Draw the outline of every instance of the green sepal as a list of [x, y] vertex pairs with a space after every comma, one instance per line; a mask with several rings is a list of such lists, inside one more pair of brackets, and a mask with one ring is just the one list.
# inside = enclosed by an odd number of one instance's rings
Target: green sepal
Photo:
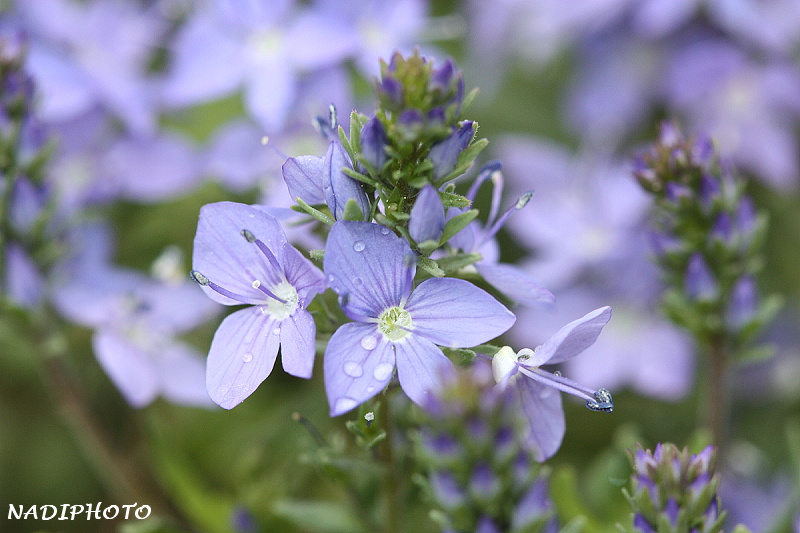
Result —
[[364, 221], [364, 215], [360, 207], [355, 199], [351, 198], [346, 201], [344, 212], [343, 215], [343, 219], [349, 221]]
[[295, 200], [301, 209], [319, 221], [328, 225], [332, 226], [335, 222], [333, 218], [311, 206], [301, 199], [298, 196]]
[[478, 253], [464, 254], [460, 253], [455, 255], [445, 257], [437, 260], [439, 267], [447, 273], [451, 273], [456, 272], [483, 259], [482, 255]]
[[348, 167], [342, 167], [341, 171], [348, 176], [358, 181], [370, 186], [377, 189], [379, 185], [377, 181]]
[[419, 267], [434, 277], [440, 278], [445, 276], [446, 272], [439, 267], [436, 261], [424, 256], [420, 256], [418, 259], [418, 263]]
[[427, 240], [417, 244], [420, 251], [424, 256], [428, 256], [435, 250], [440, 247], [438, 241]]
[[442, 350], [448, 357], [457, 359], [457, 364], [461, 366], [469, 366], [477, 356], [476, 351], [464, 348], [452, 348], [442, 347]]
[[467, 198], [461, 195], [449, 192], [444, 192], [440, 191], [440, 197], [443, 205], [446, 209], [451, 207], [460, 208], [465, 208], [470, 207], [472, 202]]
[[324, 259], [325, 254], [325, 250], [323, 249], [312, 249], [308, 252], [310, 258], [319, 261], [323, 261]]
[[479, 213], [479, 211], [475, 209], [471, 209], [454, 217], [447, 221], [443, 230], [440, 240], [441, 245], [445, 243], [468, 225], [471, 221], [475, 219]]
[[353, 110], [350, 115], [349, 137], [352, 148], [355, 154], [359, 154], [361, 152], [360, 141], [360, 133], [363, 126], [359, 112]]
[[340, 124], [337, 130], [340, 143], [345, 150], [349, 156], [351, 162], [355, 162], [355, 153], [350, 143], [342, 126]]
[[480, 91], [478, 87], [475, 87], [466, 94], [462, 102], [461, 111], [462, 113], [468, 109], [478, 95]]

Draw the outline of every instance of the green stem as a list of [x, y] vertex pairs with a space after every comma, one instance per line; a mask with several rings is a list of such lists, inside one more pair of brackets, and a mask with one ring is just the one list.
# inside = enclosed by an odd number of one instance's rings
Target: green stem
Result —
[[385, 472], [383, 481], [384, 491], [387, 506], [386, 527], [386, 533], [400, 533], [402, 530], [400, 519], [401, 514], [400, 512], [398, 488], [399, 479], [397, 465], [397, 459], [395, 456], [393, 432], [394, 432], [391, 402], [387, 396], [386, 408], [384, 417], [385, 419], [386, 437], [383, 442], [381, 458], [385, 466]]
[[729, 359], [725, 341], [723, 337], [716, 337], [711, 341], [708, 351], [708, 388], [705, 413], [705, 423], [710, 431], [713, 442], [721, 451], [727, 438], [727, 429], [730, 403], [729, 382]]

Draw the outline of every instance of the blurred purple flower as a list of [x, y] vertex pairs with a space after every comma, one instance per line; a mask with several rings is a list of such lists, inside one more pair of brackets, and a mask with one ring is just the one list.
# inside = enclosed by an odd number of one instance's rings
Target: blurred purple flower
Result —
[[282, 0], [268, 4], [250, 3], [245, 4], [226, 0], [219, 2], [203, 2], [180, 30], [172, 46], [173, 62], [165, 82], [164, 99], [168, 105], [187, 106], [226, 96], [243, 86], [245, 105], [252, 116], [270, 134], [283, 128], [290, 114], [302, 75], [333, 65], [353, 55], [358, 43], [350, 29], [335, 18], [327, 19], [313, 6], [301, 6], [289, 0]]
[[557, 364], [573, 358], [594, 343], [605, 325], [611, 319], [611, 307], [602, 307], [563, 327], [535, 350], [524, 349], [515, 354], [508, 345], [496, 353], [492, 361], [492, 367], [495, 379], [501, 389], [509, 391], [517, 400], [519, 408], [527, 418], [534, 457], [541, 462], [552, 456], [559, 448], [565, 432], [564, 416], [559, 391], [570, 393], [585, 400], [589, 409], [609, 412], [613, 410], [613, 400], [606, 389], [592, 390], [557, 374], [552, 374], [538, 368], [544, 364]]
[[206, 381], [209, 394], [216, 403], [229, 410], [249, 396], [272, 371], [280, 345], [283, 367], [286, 372], [299, 377], [310, 378], [313, 370], [316, 330], [313, 318], [306, 308], [311, 299], [325, 288], [324, 276], [313, 264], [288, 243], [285, 235], [277, 220], [260, 208], [229, 202], [220, 202], [202, 207], [194, 244], [192, 277], [214, 301], [227, 305], [247, 304], [251, 306], [233, 313], [224, 319], [214, 336], [208, 357]]
[[121, 118], [131, 130], [140, 133], [151, 133], [156, 128], [152, 86], [154, 82], [148, 75], [149, 62], [167, 27], [155, 11], [141, 8], [137, 4], [120, 0], [81, 3], [64, 0], [43, 0], [35, 2], [16, 2], [23, 27], [32, 34], [28, 64], [42, 97], [39, 110], [42, 120], [56, 122], [73, 119], [99, 105]]
[[203, 156], [204, 173], [221, 182], [228, 188], [237, 192], [242, 192], [255, 187], [266, 174], [276, 156], [262, 141], [264, 136], [261, 130], [249, 122], [242, 120], [236, 120], [228, 123], [218, 129], [213, 135]]
[[92, 343], [97, 360], [128, 402], [135, 407], [145, 407], [159, 395], [175, 403], [208, 407], [212, 405], [204, 386], [204, 364], [198, 351], [175, 338], [180, 334], [189, 330], [210, 318], [217, 308], [190, 283], [159, 282], [134, 271], [114, 268], [105, 263], [105, 243], [89, 242], [82, 255], [73, 258], [71, 275], [54, 293], [54, 303], [59, 311], [70, 320], [94, 329]]
[[343, 311], [355, 322], [342, 325], [334, 334], [327, 347], [324, 360], [325, 380], [331, 416], [343, 414], [380, 392], [391, 379], [396, 363], [400, 385], [413, 401], [423, 405], [430, 391], [440, 388], [443, 370], [453, 365], [437, 346], [466, 347], [486, 342], [507, 330], [514, 323], [514, 315], [488, 294], [467, 281], [450, 278], [435, 278], [424, 281], [411, 292], [417, 262], [408, 244], [385, 227], [365, 222], [338, 221], [332, 228], [326, 245], [325, 270], [331, 288], [338, 294]]

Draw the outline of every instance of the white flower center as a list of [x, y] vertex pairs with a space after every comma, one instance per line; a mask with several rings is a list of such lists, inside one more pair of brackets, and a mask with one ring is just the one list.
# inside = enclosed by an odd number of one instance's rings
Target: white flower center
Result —
[[286, 302], [285, 303], [271, 298], [266, 301], [266, 312], [278, 320], [283, 320], [293, 314], [299, 305], [299, 299], [296, 289], [286, 280], [271, 288], [271, 292]]
[[412, 319], [409, 312], [400, 307], [390, 307], [383, 312], [378, 318], [378, 329], [388, 340], [395, 342], [400, 340], [409, 335], [413, 325]]

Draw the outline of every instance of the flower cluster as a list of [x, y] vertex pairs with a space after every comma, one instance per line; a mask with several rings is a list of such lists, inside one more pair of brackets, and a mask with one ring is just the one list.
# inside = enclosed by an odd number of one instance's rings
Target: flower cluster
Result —
[[638, 533], [674, 533], [690, 531], [701, 533], [717, 533], [721, 531], [725, 513], [721, 510], [717, 489], [720, 476], [714, 473], [716, 452], [712, 447], [707, 447], [698, 454], [691, 454], [687, 449], [679, 450], [674, 444], [658, 444], [653, 452], [639, 448], [629, 454], [633, 469], [630, 492], [626, 494], [634, 511], [632, 531]]
[[709, 138], [685, 139], [673, 124], [663, 124], [658, 143], [636, 160], [635, 175], [642, 187], [655, 198], [656, 206], [653, 216], [654, 231], [652, 239], [659, 263], [670, 288], [664, 299], [667, 312], [674, 321], [686, 328], [705, 344], [724, 336], [735, 350], [744, 347], [775, 310], [775, 300], [759, 303], [754, 276], [760, 266], [759, 256], [765, 228], [764, 217], [758, 217], [751, 199], [744, 193], [744, 186], [719, 159]]
[[[478, 274], [494, 290], [520, 302], [553, 302], [553, 295], [513, 266], [499, 264], [495, 236], [508, 219], [527, 204], [532, 194], [523, 194], [508, 210], [501, 212], [502, 177], [499, 163], [486, 164], [465, 196], [457, 193], [454, 180], [466, 172], [486, 142], [474, 140], [477, 123], [460, 120], [464, 79], [449, 60], [439, 67], [416, 52], [407, 59], [396, 53], [375, 83], [380, 105], [373, 116], [351, 113], [349, 135], [339, 123], [335, 110], [317, 122], [329, 145], [324, 157], [309, 155], [288, 158], [283, 166], [283, 177], [298, 206], [314, 234], [324, 239], [324, 248], [311, 254], [322, 262], [322, 271], [293, 247], [270, 208], [222, 202], [203, 207], [195, 240], [192, 277], [210, 297], [223, 304], [253, 306], [228, 315], [215, 334], [208, 359], [207, 383], [210, 396], [221, 406], [230, 409], [248, 397], [271, 372], [280, 348], [284, 369], [296, 377], [311, 378], [318, 342], [324, 347], [324, 378], [331, 416], [343, 415], [387, 389], [396, 373], [400, 387], [417, 405], [428, 406], [455, 368], [448, 353], [476, 358], [474, 347], [493, 340], [513, 326], [516, 316], [492, 295], [472, 282]], [[592, 344], [610, 317], [611, 309], [605, 306], [568, 325], [540, 347], [509, 362], [505, 348], [494, 356], [497, 390], [515, 410], [525, 431], [528, 452], [540, 462], [556, 452], [565, 432], [559, 389], [581, 397], [592, 410], [612, 411], [611, 395], [604, 389], [595, 391], [537, 367], [570, 359]], [[493, 200], [487, 221], [479, 222], [472, 204], [482, 183], [494, 183]], [[340, 312], [331, 312], [325, 303], [327, 287], [338, 297]], [[480, 353], [493, 354], [497, 347], [485, 347]]]
[[[555, 524], [553, 504], [549, 497], [546, 472], [533, 461], [527, 429], [517, 413], [517, 407], [512, 396], [494, 386], [491, 369], [484, 361], [478, 361], [471, 369], [451, 373], [445, 381], [443, 388], [426, 402], [427, 415], [416, 438], [416, 461], [427, 474], [427, 491], [442, 513], [434, 515], [445, 532], [532, 532], [551, 531]], [[546, 416], [543, 410], [537, 416]]]

